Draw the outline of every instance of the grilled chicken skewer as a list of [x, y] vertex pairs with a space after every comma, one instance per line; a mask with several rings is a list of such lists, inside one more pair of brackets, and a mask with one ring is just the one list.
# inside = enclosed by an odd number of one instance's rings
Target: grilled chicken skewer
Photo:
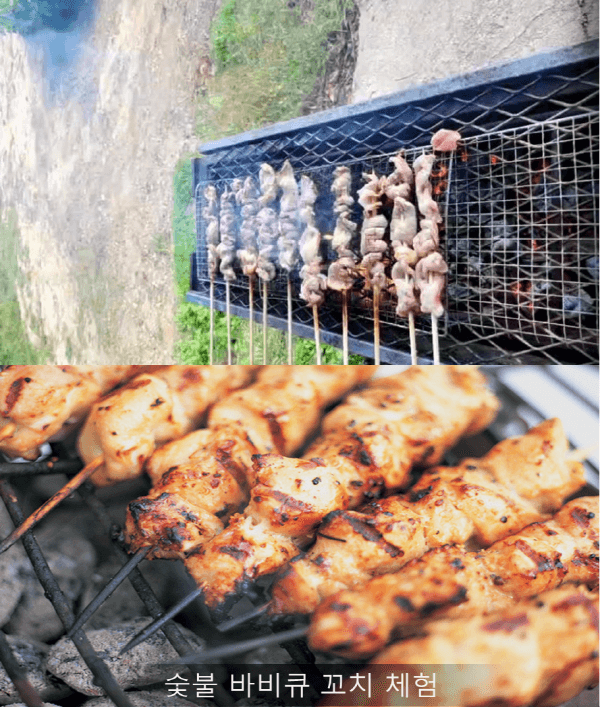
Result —
[[301, 297], [312, 307], [316, 352], [316, 364], [321, 365], [320, 335], [318, 309], [324, 299], [324, 293], [326, 289], [326, 276], [321, 272], [322, 260], [320, 253], [321, 235], [315, 224], [314, 207], [317, 197], [316, 185], [308, 176], [304, 175], [301, 177], [300, 206], [300, 218], [306, 226], [302, 234], [299, 246], [300, 254], [304, 264], [300, 272], [300, 276], [303, 280], [301, 288]]
[[405, 161], [403, 151], [389, 160], [396, 166], [395, 172], [387, 178], [386, 195], [394, 204], [390, 228], [390, 238], [396, 262], [393, 267], [391, 274], [395, 284], [398, 302], [396, 312], [399, 316], [408, 317], [411, 360], [413, 364], [417, 364], [417, 354], [414, 316], [418, 309], [418, 305], [414, 290], [415, 284], [414, 266], [418, 260], [412, 245], [417, 232], [417, 224], [416, 211], [411, 199], [414, 181], [412, 170]]
[[273, 207], [275, 201], [277, 197], [277, 182], [275, 172], [269, 164], [263, 163], [259, 171], [259, 180], [261, 191], [259, 202], [260, 209], [257, 214], [258, 230], [258, 241], [259, 253], [256, 271], [263, 283], [263, 363], [266, 364], [268, 359], [267, 344], [268, 320], [268, 282], [274, 279], [276, 275], [276, 269], [274, 264], [278, 231], [277, 226], [277, 215]]
[[[225, 531], [187, 558], [186, 565], [191, 575], [204, 590], [205, 600], [210, 607], [215, 608], [257, 577], [274, 571], [300, 552], [300, 548], [311, 536], [317, 523], [331, 510], [357, 506], [364, 499], [379, 496], [388, 488], [398, 488], [407, 483], [412, 466], [434, 463], [463, 435], [472, 434], [482, 429], [493, 419], [499, 403], [485, 387], [485, 379], [476, 369], [465, 367], [448, 367], [437, 369], [415, 367], [398, 375], [374, 381], [364, 390], [351, 396], [324, 419], [322, 437], [310, 447], [302, 460], [287, 459], [273, 455], [255, 460], [254, 472], [257, 484], [252, 490], [250, 503], [244, 514], [234, 516]], [[337, 487], [344, 493], [333, 493]], [[322, 494], [314, 498], [315, 490]]]
[[333, 183], [331, 189], [335, 196], [334, 210], [337, 215], [336, 224], [332, 239], [332, 246], [339, 256], [329, 267], [327, 279], [327, 285], [330, 289], [342, 292], [343, 365], [348, 365], [348, 293], [354, 283], [356, 259], [352, 250], [352, 239], [358, 225], [350, 220], [351, 210], [354, 200], [350, 194], [351, 186], [351, 174], [349, 168], [345, 166], [340, 166], [335, 169]]
[[426, 472], [408, 494], [387, 497], [356, 510], [332, 513], [320, 526], [315, 544], [304, 556], [291, 564], [273, 586], [271, 614], [311, 613], [322, 599], [336, 592], [368, 581], [372, 576], [396, 571], [412, 559], [420, 556], [428, 550], [449, 543], [461, 543], [485, 547], [533, 522], [545, 519], [547, 513], [556, 511], [565, 499], [585, 483], [582, 465], [566, 460], [568, 444], [560, 421], [555, 419], [542, 423], [522, 437], [499, 442], [483, 459], [466, 459], [456, 468], [437, 468]]
[[241, 190], [237, 192], [236, 199], [241, 206], [242, 223], [240, 229], [240, 235], [244, 248], [236, 251], [241, 264], [243, 273], [249, 278], [249, 363], [254, 364], [254, 284], [258, 262], [257, 237], [257, 230], [258, 226], [257, 215], [259, 208], [258, 198], [259, 194], [255, 182], [251, 177], [246, 177]]
[[46, 442], [63, 439], [82, 423], [95, 401], [114, 387], [145, 368], [141, 366], [24, 366], [16, 365], [5, 368], [0, 374], [0, 450], [10, 457], [21, 457], [32, 461], [40, 456], [40, 447]]
[[244, 366], [229, 367], [221, 366], [167, 366], [151, 374], [139, 375], [123, 387], [94, 404], [78, 440], [79, 455], [87, 465], [93, 459], [102, 458], [102, 465], [91, 479], [96, 485], [103, 486], [138, 476], [142, 473], [144, 463], [156, 447], [189, 432], [201, 423], [211, 405], [224, 395], [249, 383], [254, 371], [254, 367]]
[[278, 248], [279, 246], [279, 265], [287, 272], [288, 318], [288, 365], [293, 365], [292, 312], [292, 301], [291, 272], [295, 267], [298, 261], [298, 243], [300, 236], [299, 203], [299, 190], [290, 161], [286, 160], [277, 176], [278, 185], [282, 192], [280, 203]]
[[385, 189], [386, 181], [385, 177], [380, 178], [373, 172], [362, 176], [368, 183], [358, 191], [359, 196], [358, 200], [364, 211], [364, 216], [361, 234], [361, 253], [363, 257], [360, 266], [365, 274], [365, 288], [373, 291], [374, 345], [374, 356], [375, 364], [380, 364], [380, 329], [379, 314], [380, 294], [386, 284], [384, 256], [387, 250], [387, 244], [384, 239], [384, 235], [387, 224], [387, 220], [385, 216], [379, 213], [381, 206], [381, 199]]
[[[485, 616], [431, 621], [420, 632], [419, 637], [408, 639], [390, 647], [376, 657], [368, 668], [379, 707], [398, 704], [398, 692], [389, 691], [389, 665], [404, 665], [411, 674], [432, 674], [426, 666], [436, 665], [436, 703], [466, 707], [493, 707], [500, 704], [515, 707], [553, 707], [563, 704], [587, 687], [593, 687], [598, 681], [598, 594], [581, 587], [566, 586], [545, 592], [534, 598], [523, 599], [512, 606]], [[364, 693], [348, 693], [346, 705], [365, 705]], [[413, 682], [410, 694], [418, 694]], [[324, 707], [330, 703], [326, 700], [320, 704]]]
[[237, 280], [233, 266], [236, 250], [236, 239], [235, 226], [236, 218], [233, 203], [236, 198], [236, 194], [241, 188], [240, 180], [234, 180], [231, 191], [226, 187], [220, 198], [220, 213], [219, 218], [220, 240], [217, 252], [221, 259], [220, 266], [220, 271], [226, 282], [226, 317], [227, 339], [227, 364], [231, 365], [232, 357], [230, 294], [230, 282]]
[[214, 337], [214, 283], [217, 270], [219, 257], [218, 253], [219, 239], [219, 220], [218, 197], [216, 189], [213, 185], [208, 185], [204, 191], [205, 205], [202, 210], [202, 216], [206, 224], [207, 261], [210, 274], [210, 309], [209, 314], [210, 318], [209, 329], [209, 364], [213, 365]]
[[197, 431], [158, 450], [148, 462], [147, 469], [153, 479], [160, 479], [149, 495], [130, 504], [126, 524], [126, 535], [132, 548], [153, 547], [154, 556], [170, 558], [181, 557], [221, 531], [228, 516], [248, 499], [248, 488], [252, 483], [252, 455], [259, 453], [277, 452], [289, 455], [296, 452], [318, 425], [323, 409], [373, 374], [372, 366], [341, 368], [337, 366], [301, 367], [274, 366], [261, 370], [257, 382], [246, 389], [234, 393], [214, 406], [209, 416], [208, 429]]
[[550, 520], [535, 523], [481, 551], [467, 552], [464, 548], [445, 546], [430, 551], [421, 558], [414, 560], [399, 572], [375, 578], [359, 588], [336, 593], [323, 602], [315, 612], [309, 633], [311, 645], [316, 649], [332, 651], [348, 657], [361, 657], [371, 655], [384, 647], [396, 631], [412, 631], [429, 617], [461, 617], [503, 609], [515, 601], [559, 586], [565, 582], [598, 582], [598, 497], [585, 497], [569, 502]]

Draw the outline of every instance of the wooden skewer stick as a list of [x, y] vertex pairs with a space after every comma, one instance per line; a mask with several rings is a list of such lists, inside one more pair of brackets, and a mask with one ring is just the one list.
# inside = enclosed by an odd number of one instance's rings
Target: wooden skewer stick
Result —
[[226, 314], [227, 336], [227, 357], [228, 365], [231, 365], [232, 361], [231, 329], [231, 323], [230, 300], [230, 284], [229, 280], [226, 280]]
[[11, 436], [17, 427], [16, 423], [10, 422], [0, 429], [0, 441], [6, 438]]
[[254, 360], [254, 353], [253, 349], [254, 343], [254, 308], [253, 289], [254, 276], [250, 275], [249, 278], [249, 364], [253, 366]]
[[343, 336], [343, 365], [348, 365], [349, 360], [348, 353], [348, 310], [347, 291], [345, 288], [342, 292], [342, 314]]
[[317, 305], [313, 305], [312, 307], [314, 322], [314, 330], [316, 349], [316, 364], [321, 366], [321, 360], [320, 337], [319, 320], [318, 309]]
[[417, 353], [416, 338], [415, 325], [414, 312], [410, 311], [408, 315], [409, 331], [410, 346], [411, 356], [411, 361], [412, 365], [417, 365], [418, 361]]
[[210, 301], [209, 324], [209, 364], [212, 365], [213, 363], [214, 337], [214, 279], [215, 278], [211, 277], [210, 286]]
[[380, 318], [379, 314], [380, 300], [380, 289], [378, 286], [374, 286], [373, 293], [373, 307], [374, 329], [374, 358], [376, 366], [380, 364]]
[[287, 283], [287, 296], [288, 318], [288, 365], [293, 365], [293, 352], [292, 329], [292, 291], [291, 280], [288, 274]]
[[33, 513], [17, 528], [6, 538], [0, 544], [0, 554], [7, 550], [19, 540], [24, 534], [30, 530], [52, 510], [57, 505], [85, 482], [104, 462], [104, 458], [101, 456], [95, 459], [86, 466], [77, 474], [64, 486]]
[[263, 280], [263, 364], [267, 365], [267, 328], [268, 316], [267, 312], [268, 308], [267, 304], [268, 300], [268, 289], [267, 280]]
[[[433, 361], [434, 365], [440, 365], [439, 341], [438, 324], [438, 317], [431, 313], [432, 340], [433, 350]], [[430, 271], [428, 277], [430, 285], [432, 281], [432, 274]]]

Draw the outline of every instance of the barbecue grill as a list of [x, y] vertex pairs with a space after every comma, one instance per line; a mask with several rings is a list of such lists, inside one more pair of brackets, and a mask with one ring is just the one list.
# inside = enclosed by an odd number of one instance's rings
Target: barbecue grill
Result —
[[[557, 412], [564, 413], [565, 426], [572, 443], [578, 447], [589, 446], [597, 433], [598, 403], [596, 394], [597, 368], [569, 367], [501, 368], [492, 367], [486, 371], [493, 387], [504, 405], [497, 419], [486, 432], [464, 441], [447, 455], [446, 462], [452, 465], [465, 456], [480, 456], [499, 440], [511, 435], [521, 434], [543, 419]], [[152, 618], [157, 618], [165, 613], [152, 588], [139, 569], [147, 550], [128, 558], [120, 543], [120, 528], [111, 518], [109, 502], [100, 500], [101, 493], [88, 483], [76, 492], [102, 525], [104, 536], [101, 541], [110, 543], [113, 551], [124, 569], [102, 592], [101, 603], [127, 577], [141, 598]], [[68, 445], [59, 444], [53, 447], [53, 456], [41, 461], [17, 464], [0, 462], [0, 494], [16, 526], [24, 520], [23, 504], [28, 502], [27, 489], [33, 478], [51, 474], [75, 474], [83, 465]], [[67, 631], [73, 626], [75, 618], [33, 533], [29, 531], [23, 538], [23, 544], [39, 580]], [[78, 650], [95, 677], [96, 684], [103, 688], [117, 707], [132, 707], [130, 696], [121, 689], [102, 657], [94, 651], [86, 635], [87, 629], [80, 629], [72, 636]], [[272, 632], [267, 628], [236, 631], [234, 639], [226, 638], [211, 627], [206, 610], [199, 601], [193, 610], [182, 619], [213, 645], [259, 634], [258, 645], [272, 643]], [[311, 670], [315, 681], [319, 676], [319, 665], [314, 665], [314, 657], [301, 640], [286, 640], [294, 631], [276, 637], [295, 665]], [[27, 689], [26, 673], [16, 662], [0, 631], [0, 661], [14, 682]], [[196, 651], [175, 623], [169, 622], [162, 628], [168, 640], [180, 656], [193, 655]], [[580, 494], [597, 494], [599, 481], [597, 450], [586, 461], [587, 486]], [[232, 705], [241, 695], [232, 695], [222, 684], [215, 689], [214, 702], [221, 707]], [[28, 707], [40, 707], [33, 694], [23, 698]], [[185, 698], [189, 701], [205, 704], [190, 691]], [[13, 476], [22, 501], [18, 500], [11, 481]], [[185, 674], [185, 667], [177, 666], [172, 673]], [[77, 705], [71, 700], [64, 705]], [[182, 577], [182, 589], [187, 585]], [[257, 604], [263, 600], [256, 597]]]
[[[211, 183], [220, 195], [236, 179], [257, 178], [260, 165], [267, 162], [277, 170], [289, 159], [297, 177], [306, 174], [317, 184], [316, 225], [322, 234], [332, 234], [335, 223], [331, 186], [335, 167], [345, 165], [351, 169], [353, 196], [362, 185], [361, 174], [374, 170], [379, 175], [390, 174], [389, 158], [403, 148], [409, 164], [430, 147], [431, 134], [442, 128], [460, 131], [463, 139], [457, 152], [436, 160], [434, 191], [443, 218], [440, 247], [449, 269], [445, 291], [445, 314], [438, 325], [442, 363], [506, 364], [525, 363], [594, 363], [598, 361], [598, 47], [595, 41], [423, 86], [358, 105], [338, 108], [199, 146], [201, 157], [192, 161], [198, 246], [192, 256], [191, 285], [187, 300], [227, 311], [226, 281], [217, 273], [212, 301], [207, 253], [204, 188]], [[349, 351], [375, 359], [373, 301], [359, 277], [349, 294]], [[381, 362], [410, 363], [408, 321], [395, 315], [396, 295], [387, 291], [380, 304]], [[276, 278], [268, 284], [267, 317], [269, 326], [285, 330], [288, 326], [287, 274], [278, 268]], [[329, 290], [319, 315], [321, 341], [342, 348], [341, 294]], [[300, 297], [300, 279], [298, 267], [292, 273], [292, 331], [303, 338], [313, 338], [313, 312]], [[249, 282], [235, 263], [237, 279], [229, 284], [230, 313], [249, 319]], [[432, 360], [431, 318], [418, 316], [416, 326], [420, 363]], [[253, 318], [263, 322], [264, 300], [255, 286]], [[325, 238], [323, 248], [324, 270], [337, 256]], [[360, 225], [362, 212], [355, 202], [352, 220]], [[358, 231], [352, 249], [359, 254]]]

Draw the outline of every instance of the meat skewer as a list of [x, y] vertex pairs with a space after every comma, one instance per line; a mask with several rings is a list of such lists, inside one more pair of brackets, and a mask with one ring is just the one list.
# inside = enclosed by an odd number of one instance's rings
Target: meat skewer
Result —
[[130, 504], [126, 524], [126, 535], [132, 548], [152, 547], [154, 556], [168, 558], [182, 557], [222, 530], [227, 517], [248, 499], [248, 489], [251, 484], [252, 456], [258, 453], [278, 452], [288, 454], [295, 453], [319, 423], [323, 408], [372, 375], [371, 367], [361, 366], [344, 370], [336, 366], [314, 367], [298, 367], [277, 366], [261, 369], [256, 382], [245, 389], [231, 394], [212, 408], [208, 421], [208, 429], [196, 431], [157, 450], [148, 461], [146, 469], [156, 484], [149, 495]]
[[341, 590], [367, 581], [374, 575], [395, 571], [412, 559], [446, 543], [475, 543], [486, 546], [557, 510], [562, 502], [585, 483], [582, 465], [567, 459], [568, 444], [560, 420], [554, 419], [540, 424], [522, 437], [499, 442], [483, 459], [466, 459], [456, 468], [439, 468], [426, 472], [409, 493], [391, 496], [367, 505], [357, 511], [331, 514], [320, 527], [316, 542], [303, 558], [292, 564], [274, 585], [272, 613], [310, 613], [323, 598]]
[[235, 215], [233, 203], [241, 187], [240, 180], [235, 180], [231, 190], [226, 187], [220, 198], [220, 216], [219, 220], [220, 236], [220, 241], [217, 252], [221, 259], [220, 270], [225, 280], [226, 286], [226, 316], [227, 338], [227, 363], [231, 366], [232, 360], [230, 294], [230, 283], [237, 279], [233, 267], [236, 250]]
[[359, 588], [340, 592], [327, 599], [315, 613], [309, 636], [312, 645], [353, 657], [371, 655], [384, 647], [395, 631], [413, 631], [430, 617], [458, 618], [508, 608], [517, 600], [555, 588], [566, 582], [597, 583], [598, 571], [598, 497], [584, 497], [569, 502], [549, 520], [531, 524], [519, 532], [498, 541], [485, 550], [468, 552], [463, 548], [444, 546], [430, 551], [420, 558], [411, 562], [399, 572], [378, 577]]
[[[367, 670], [372, 677], [373, 693], [378, 695], [375, 702], [365, 702], [364, 693], [347, 691], [345, 705], [376, 704], [381, 707], [398, 704], [398, 692], [389, 691], [389, 666], [405, 665], [410, 674], [432, 676], [426, 666], [436, 665], [435, 703], [468, 707], [492, 707], [496, 705], [554, 707], [565, 703], [586, 688], [598, 683], [598, 593], [582, 587], [566, 586], [539, 594], [536, 598], [523, 599], [511, 606], [488, 615], [457, 619], [442, 619], [429, 622], [419, 636], [405, 640], [390, 647], [376, 657]], [[320, 703], [324, 707], [332, 703], [326, 700]]]
[[316, 185], [308, 176], [304, 175], [301, 178], [300, 195], [300, 218], [306, 226], [302, 234], [299, 246], [300, 254], [304, 264], [300, 272], [303, 282], [301, 288], [301, 297], [312, 307], [316, 350], [316, 364], [321, 365], [320, 333], [319, 324], [318, 307], [322, 304], [327, 284], [326, 276], [321, 273], [322, 259], [320, 253], [321, 235], [315, 224], [314, 207], [317, 197]]
[[330, 289], [342, 292], [342, 319], [343, 365], [348, 365], [348, 293], [354, 283], [355, 275], [356, 258], [352, 250], [352, 240], [358, 225], [350, 220], [351, 210], [354, 200], [350, 194], [351, 186], [351, 174], [349, 168], [345, 166], [340, 166], [335, 169], [333, 183], [331, 189], [335, 196], [334, 210], [337, 215], [336, 224], [332, 239], [332, 246], [339, 256], [329, 267], [327, 279], [327, 284]]
[[204, 191], [204, 196], [206, 203], [202, 210], [202, 215], [206, 225], [207, 258], [210, 275], [210, 295], [209, 328], [209, 364], [213, 365], [214, 337], [214, 284], [219, 258], [218, 252], [219, 238], [219, 222], [218, 199], [216, 188], [212, 185], [208, 185]]
[[387, 224], [386, 216], [378, 213], [381, 207], [381, 198], [384, 192], [386, 181], [384, 177], [380, 178], [373, 172], [362, 176], [368, 183], [359, 190], [359, 202], [365, 211], [361, 233], [361, 253], [363, 257], [360, 265], [365, 275], [365, 289], [373, 291], [374, 345], [374, 357], [376, 366], [380, 363], [380, 326], [379, 317], [380, 295], [387, 282], [385, 274], [384, 254], [387, 250], [387, 244], [384, 239], [384, 235]]
[[259, 209], [258, 198], [259, 194], [254, 179], [246, 176], [242, 187], [236, 194], [236, 200], [241, 206], [242, 223], [240, 229], [240, 238], [244, 247], [236, 252], [241, 263], [243, 273], [249, 278], [249, 364], [254, 364], [254, 284], [258, 262], [257, 237], [257, 214]]
[[420, 312], [431, 314], [433, 354], [434, 364], [440, 365], [438, 326], [438, 318], [445, 312], [440, 300], [448, 267], [438, 250], [439, 244], [439, 225], [442, 221], [437, 203], [433, 200], [432, 193], [431, 174], [435, 158], [433, 154], [423, 154], [413, 163], [418, 208], [421, 215], [419, 232], [413, 240], [413, 246], [418, 258], [415, 269], [415, 284], [420, 293]]
[[[284, 458], [273, 455], [256, 458], [253, 471], [257, 482], [252, 491], [250, 503], [243, 514], [233, 516], [227, 529], [185, 560], [188, 570], [204, 591], [205, 600], [210, 607], [216, 608], [258, 576], [272, 572], [300, 552], [300, 546], [313, 534], [315, 525], [330, 511], [356, 506], [365, 498], [374, 498], [388, 488], [397, 488], [407, 483], [411, 466], [433, 462], [461, 436], [482, 428], [492, 419], [498, 403], [485, 388], [484, 379], [477, 370], [446, 367], [437, 374], [431, 374], [432, 369], [416, 367], [397, 375], [373, 382], [363, 392], [352, 395], [324, 419], [322, 437], [309, 448], [302, 460]], [[229, 553], [231, 547], [244, 548], [242, 553]]]
[[415, 284], [415, 274], [414, 267], [418, 259], [412, 245], [417, 232], [417, 224], [416, 211], [411, 199], [414, 180], [412, 171], [404, 159], [403, 150], [389, 160], [395, 164], [395, 171], [387, 178], [386, 195], [394, 204], [390, 228], [390, 238], [396, 262], [393, 267], [391, 274], [395, 284], [398, 302], [396, 312], [399, 316], [408, 317], [411, 358], [413, 364], [417, 364], [417, 352], [414, 314], [418, 311], [418, 305], [414, 290]]
[[276, 275], [276, 271], [274, 263], [278, 233], [277, 222], [277, 215], [273, 205], [277, 197], [277, 181], [275, 172], [269, 164], [263, 163], [259, 171], [259, 179], [261, 191], [261, 195], [258, 200], [260, 208], [257, 215], [258, 229], [258, 241], [259, 253], [256, 271], [263, 284], [263, 364], [267, 363], [268, 357], [267, 344], [268, 322], [268, 282], [274, 279]]
[[280, 203], [279, 226], [279, 232], [280, 236], [278, 241], [279, 253], [279, 264], [287, 272], [288, 343], [288, 364], [293, 365], [292, 312], [292, 291], [290, 274], [298, 262], [298, 242], [300, 237], [299, 204], [299, 191], [291, 163], [286, 159], [277, 177], [279, 187], [282, 192]]
[[161, 368], [131, 365], [119, 366], [29, 366], [16, 365], [6, 367], [0, 374], [0, 450], [10, 457], [19, 457], [35, 461], [40, 455], [40, 448], [45, 443], [64, 439], [82, 423], [95, 401], [118, 384], [146, 369]]

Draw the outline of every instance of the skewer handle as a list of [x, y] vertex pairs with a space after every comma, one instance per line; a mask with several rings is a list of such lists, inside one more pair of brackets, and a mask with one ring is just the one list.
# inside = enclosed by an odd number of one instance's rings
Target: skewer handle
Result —
[[433, 359], [434, 365], [440, 365], [439, 339], [438, 328], [438, 319], [435, 315], [431, 315], [432, 331], [433, 353]]
[[409, 331], [410, 346], [411, 356], [411, 361], [412, 365], [417, 365], [418, 361], [415, 326], [414, 312], [410, 311], [408, 315]]
[[253, 366], [254, 360], [254, 302], [253, 289], [254, 277], [250, 275], [249, 280], [249, 353], [249, 364]]
[[342, 292], [342, 316], [343, 334], [342, 338], [343, 350], [343, 365], [348, 365], [349, 361], [348, 350], [348, 309], [347, 290], [344, 289]]
[[266, 365], [267, 363], [267, 332], [268, 324], [267, 326], [268, 318], [267, 312], [268, 308], [268, 289], [267, 280], [263, 280], [263, 364]]
[[313, 305], [312, 310], [313, 310], [314, 326], [314, 330], [316, 349], [316, 364], [321, 366], [321, 360], [320, 337], [319, 320], [318, 309], [317, 305]]
[[379, 287], [374, 287], [373, 294], [373, 304], [374, 326], [374, 358], [376, 366], [380, 364], [380, 319], [379, 315], [380, 295], [380, 291]]
[[288, 320], [288, 365], [293, 365], [293, 355], [292, 322], [292, 289], [291, 280], [288, 275], [287, 284], [287, 298]]
[[210, 301], [209, 324], [209, 364], [212, 365], [213, 363], [214, 337], [214, 280], [215, 279], [211, 278], [210, 285]]
[[229, 280], [226, 280], [226, 314], [227, 336], [227, 357], [228, 365], [231, 365], [232, 361], [232, 354], [231, 331], [231, 323], [230, 300], [230, 284]]

